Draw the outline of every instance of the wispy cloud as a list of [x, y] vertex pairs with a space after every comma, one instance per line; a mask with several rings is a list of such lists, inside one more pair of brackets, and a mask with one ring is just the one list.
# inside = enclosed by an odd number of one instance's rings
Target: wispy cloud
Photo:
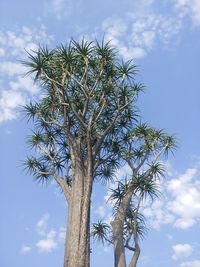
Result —
[[77, 10], [81, 2], [80, 0], [73, 1], [71, 0], [52, 0], [51, 5], [50, 11], [54, 14], [56, 19], [59, 20], [63, 20], [68, 17], [72, 15], [75, 10]]
[[43, 239], [39, 240], [36, 244], [36, 248], [37, 247], [39, 252], [51, 252], [58, 247], [58, 245], [56, 241], [55, 240], [56, 235], [56, 231], [52, 230], [50, 230], [47, 235], [45, 239]]
[[113, 15], [104, 20], [100, 30], [105, 33], [105, 39], [111, 41], [112, 44], [117, 47], [122, 56], [126, 59], [134, 58], [135, 59], [144, 57], [153, 50], [163, 48], [170, 49], [176, 45], [181, 40], [181, 34], [188, 26], [188, 18], [191, 18], [192, 25], [200, 26], [200, 0], [173, 0], [168, 3], [160, 3], [161, 6], [165, 6], [164, 11], [158, 13], [156, 7], [156, 1], [148, 0], [143, 0], [133, 6], [135, 11], [129, 10], [120, 17]]
[[173, 40], [179, 38], [179, 34], [182, 28], [182, 20], [171, 10], [171, 14], [157, 13], [154, 9], [154, 1], [145, 1], [141, 1], [138, 9], [134, 10], [134, 12], [129, 11], [121, 17], [114, 16], [107, 19], [103, 21], [102, 26], [102, 31], [105, 32], [105, 36], [106, 40], [111, 40], [111, 43], [117, 47], [119, 51], [125, 59], [136, 58], [141, 58], [147, 55], [149, 52], [158, 47], [160, 47], [161, 43], [163, 47], [167, 47], [171, 46]]
[[[65, 241], [66, 235], [66, 228], [61, 226], [60, 228], [52, 227], [50, 220], [50, 216], [49, 213], [44, 213], [41, 218], [37, 221], [35, 229], [36, 235], [37, 233], [38, 238], [37, 242], [34, 243], [36, 244], [26, 245], [22, 245], [20, 252], [22, 255], [26, 254], [31, 251], [33, 247], [37, 247], [36, 248], [39, 253], [50, 253], [52, 252], [59, 247], [60, 243], [61, 244], [63, 245], [63, 241]], [[27, 231], [31, 230], [29, 228], [24, 229]]]
[[5, 49], [4, 49], [0, 47], [0, 57], [5, 55]]
[[23, 256], [24, 255], [30, 252], [31, 251], [31, 247], [27, 245], [22, 245], [20, 252]]
[[46, 234], [48, 223], [49, 218], [49, 214], [47, 213], [45, 213], [39, 221], [38, 221], [36, 226], [37, 230], [38, 233], [43, 236]]
[[200, 260], [194, 260], [192, 261], [187, 261], [180, 264], [180, 267], [199, 267], [200, 265]]
[[174, 0], [174, 2], [175, 8], [181, 18], [183, 18], [187, 17], [191, 18], [192, 22], [194, 26], [200, 26], [200, 1], [198, 0]]
[[188, 257], [192, 254], [193, 250], [192, 246], [188, 244], [179, 244], [175, 245], [172, 247], [173, 249], [174, 254], [173, 254], [172, 258], [175, 260], [177, 260]]
[[1, 78], [0, 91], [0, 123], [5, 121], [12, 120], [17, 118], [17, 109], [20, 105], [24, 105], [28, 99], [32, 97], [35, 94], [39, 92], [39, 87], [33, 83], [31, 77], [25, 77], [26, 69], [22, 64], [17, 61], [17, 59], [22, 59], [25, 55], [25, 50], [29, 51], [29, 52], [38, 48], [38, 44], [43, 42], [48, 43], [53, 37], [47, 35], [46, 30], [44, 26], [42, 26], [38, 29], [34, 28], [29, 28], [24, 26], [14, 31], [0, 31], [0, 74]]
[[21, 105], [24, 105], [26, 101], [26, 97], [22, 93], [18, 91], [7, 90], [4, 90], [0, 91], [0, 123], [6, 121], [16, 119], [17, 115], [16, 110], [17, 112], [17, 108]]

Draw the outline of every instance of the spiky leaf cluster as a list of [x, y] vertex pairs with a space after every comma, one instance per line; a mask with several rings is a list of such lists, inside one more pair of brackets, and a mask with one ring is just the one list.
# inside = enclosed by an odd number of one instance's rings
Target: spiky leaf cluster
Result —
[[121, 154], [124, 159], [130, 166], [133, 169], [139, 170], [140, 169], [145, 169], [151, 168], [151, 174], [156, 176], [163, 176], [164, 170], [160, 163], [156, 161], [161, 157], [159, 156], [168, 155], [169, 151], [172, 152], [176, 149], [177, 145], [175, 136], [169, 135], [163, 130], [158, 129], [151, 127], [145, 123], [140, 123], [125, 135], [123, 140], [121, 142]]
[[91, 235], [96, 241], [104, 243], [106, 241], [110, 243], [112, 243], [111, 230], [111, 229], [110, 225], [106, 223], [101, 220], [96, 223], [93, 223], [91, 229]]
[[22, 63], [28, 68], [28, 74], [33, 75], [35, 79], [41, 86], [42, 92], [42, 96], [40, 100], [36, 102], [32, 102], [24, 107], [24, 113], [28, 120], [32, 120], [35, 128], [33, 133], [29, 140], [30, 145], [46, 156], [41, 159], [45, 166], [49, 166], [49, 161], [53, 162], [53, 169], [57, 168], [60, 172], [65, 170], [67, 166], [71, 166], [71, 149], [76, 149], [78, 154], [83, 161], [92, 153], [94, 161], [94, 165], [95, 175], [104, 180], [109, 180], [119, 163], [120, 142], [129, 131], [136, 117], [136, 112], [134, 104], [140, 91], [143, 91], [143, 85], [135, 82], [136, 68], [132, 61], [125, 62], [120, 60], [115, 49], [108, 43], [88, 42], [83, 39], [80, 43], [72, 40], [66, 45], [62, 45], [54, 49], [50, 49], [41, 46], [38, 50], [28, 54], [28, 60]]

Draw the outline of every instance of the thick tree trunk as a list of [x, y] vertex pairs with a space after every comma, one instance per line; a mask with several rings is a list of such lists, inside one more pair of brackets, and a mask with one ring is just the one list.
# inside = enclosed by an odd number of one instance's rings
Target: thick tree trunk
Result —
[[136, 243], [135, 248], [134, 254], [129, 265], [129, 267], [136, 267], [137, 265], [138, 260], [139, 258], [140, 252], [140, 248], [138, 244], [137, 245]]
[[86, 177], [83, 171], [77, 172], [77, 169], [74, 175], [74, 180], [71, 193], [70, 199], [68, 205], [68, 213], [67, 228], [65, 248], [64, 267], [90, 267], [90, 252], [89, 254], [90, 247], [89, 242], [90, 234], [89, 236], [90, 214], [90, 201], [92, 189], [92, 177]]

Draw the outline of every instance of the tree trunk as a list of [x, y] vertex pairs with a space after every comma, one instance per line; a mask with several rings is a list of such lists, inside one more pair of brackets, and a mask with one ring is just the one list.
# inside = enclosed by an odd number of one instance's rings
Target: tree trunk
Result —
[[130, 203], [131, 199], [133, 193], [132, 192], [134, 188], [130, 188], [122, 200], [120, 205], [117, 211], [117, 213], [114, 219], [111, 223], [113, 232], [114, 254], [114, 266], [117, 267], [126, 267], [126, 263], [125, 250], [123, 240], [123, 230], [124, 222], [127, 210]]
[[85, 172], [80, 170], [74, 174], [74, 178], [72, 187], [71, 196], [68, 205], [68, 213], [67, 228], [65, 248], [64, 267], [90, 267], [90, 244], [89, 240], [90, 236], [89, 234], [90, 216], [90, 201], [92, 189], [92, 178], [85, 175]]
[[118, 220], [115, 220], [112, 222], [111, 223], [113, 231], [113, 235], [114, 253], [114, 266], [117, 267], [126, 267], [126, 262], [124, 246], [123, 241], [123, 222]]
[[129, 265], [129, 267], [136, 267], [137, 265], [138, 260], [140, 253], [140, 248], [138, 244], [135, 244], [135, 249], [134, 254]]

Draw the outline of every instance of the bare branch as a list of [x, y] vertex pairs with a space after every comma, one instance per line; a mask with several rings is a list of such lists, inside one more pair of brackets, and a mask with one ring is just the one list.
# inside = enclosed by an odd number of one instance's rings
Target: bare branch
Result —
[[56, 84], [62, 87], [63, 85], [59, 82], [49, 77], [48, 74], [43, 70], [45, 69], [42, 69], [43, 73], [47, 79], [55, 84]]
[[91, 91], [91, 93], [95, 90], [98, 83], [102, 75], [103, 71], [104, 67], [103, 69], [103, 65], [102, 63], [102, 67], [97, 78]]
[[66, 73], [80, 86], [80, 87], [86, 98], [87, 98], [91, 95], [89, 95], [89, 90], [87, 86], [82, 84], [81, 82], [74, 77], [74, 75], [69, 72]]
[[69, 201], [71, 196], [71, 192], [70, 188], [67, 184], [65, 180], [58, 176], [59, 175], [54, 174], [53, 176], [58, 185], [60, 186], [67, 200], [68, 201]]

